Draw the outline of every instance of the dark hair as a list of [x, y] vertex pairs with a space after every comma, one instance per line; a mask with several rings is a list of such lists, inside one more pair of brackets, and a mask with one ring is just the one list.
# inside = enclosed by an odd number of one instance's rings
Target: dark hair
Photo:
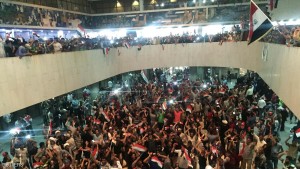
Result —
[[45, 147], [45, 143], [44, 142], [40, 142], [39, 144], [40, 148], [44, 148]]

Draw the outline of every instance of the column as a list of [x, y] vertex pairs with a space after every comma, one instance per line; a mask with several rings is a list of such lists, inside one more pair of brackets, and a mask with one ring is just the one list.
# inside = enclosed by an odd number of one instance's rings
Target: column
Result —
[[201, 78], [199, 79], [202, 80], [204, 79], [204, 72], [205, 72], [203, 67], [197, 67], [197, 78]]
[[144, 0], [139, 0], [139, 3], [140, 11], [144, 11]]

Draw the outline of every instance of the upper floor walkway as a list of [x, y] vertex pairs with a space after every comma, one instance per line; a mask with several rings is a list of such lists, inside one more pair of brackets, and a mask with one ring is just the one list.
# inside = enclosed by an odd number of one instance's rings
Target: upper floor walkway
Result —
[[[86, 29], [118, 28], [131, 27], [139, 27], [155, 25], [155, 26], [170, 25], [180, 25], [184, 24], [191, 25], [195, 25], [219, 22], [232, 23], [239, 22], [242, 20], [247, 20], [249, 16], [249, 9], [250, 7], [249, 2], [239, 3], [234, 3], [214, 5], [188, 6], [179, 8], [165, 9], [157, 9], [141, 11], [122, 12], [99, 14], [94, 14], [71, 11], [61, 9], [11, 1], [0, 0], [0, 27], [8, 27], [15, 28], [13, 27], [52, 28], [65, 28], [76, 29], [79, 24]], [[266, 6], [269, 1], [257, 1], [257, 4], [266, 12]]]
[[300, 84], [297, 76], [300, 71], [300, 48], [289, 48], [283, 45], [263, 43], [259, 42], [248, 46], [246, 42], [233, 42], [220, 45], [217, 43], [201, 43], [177, 44], [155, 45], [143, 46], [141, 50], [137, 50], [137, 46], [129, 48], [111, 48], [107, 56], [103, 54], [102, 50], [93, 50], [61, 53], [40, 55], [36, 55], [31, 57], [24, 57], [21, 61], [18, 57], [0, 59], [0, 69], [1, 73], [0, 84], [0, 116], [29, 106], [97, 82], [125, 72], [143, 69], [163, 67], [186, 66], [204, 66], [223, 67], [244, 68], [250, 70], [256, 71], [298, 117], [300, 109], [298, 102], [300, 98]]

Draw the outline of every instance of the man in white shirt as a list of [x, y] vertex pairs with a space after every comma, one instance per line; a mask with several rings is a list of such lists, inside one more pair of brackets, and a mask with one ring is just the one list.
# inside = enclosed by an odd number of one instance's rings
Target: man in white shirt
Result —
[[58, 41], [58, 39], [55, 39], [53, 43], [52, 43], [54, 51], [54, 53], [61, 52], [62, 48], [62, 46]]
[[252, 102], [253, 100], [253, 93], [254, 87], [251, 85], [246, 92], [246, 98], [250, 101]]
[[261, 119], [264, 115], [264, 108], [266, 105], [266, 101], [265, 103], [264, 97], [261, 97], [259, 100], [257, 106], [258, 104], [259, 112], [259, 116]]
[[14, 163], [19, 163], [24, 165], [27, 161], [28, 155], [27, 148], [24, 147], [26, 146], [22, 146], [19, 148], [15, 149], [16, 152], [14, 157], [13, 160]]

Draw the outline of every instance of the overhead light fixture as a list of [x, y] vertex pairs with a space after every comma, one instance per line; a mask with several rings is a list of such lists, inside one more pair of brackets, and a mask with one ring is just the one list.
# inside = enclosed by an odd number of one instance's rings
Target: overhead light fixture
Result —
[[156, 0], [151, 0], [150, 4], [153, 4], [151, 5], [156, 4], [157, 4]]
[[164, 7], [164, 3], [161, 3], [161, 7]]
[[139, 4], [138, 0], [135, 0], [132, 5], [134, 6], [138, 6]]
[[115, 6], [119, 7], [122, 7], [121, 3], [118, 1], [117, 0], [117, 5]]

